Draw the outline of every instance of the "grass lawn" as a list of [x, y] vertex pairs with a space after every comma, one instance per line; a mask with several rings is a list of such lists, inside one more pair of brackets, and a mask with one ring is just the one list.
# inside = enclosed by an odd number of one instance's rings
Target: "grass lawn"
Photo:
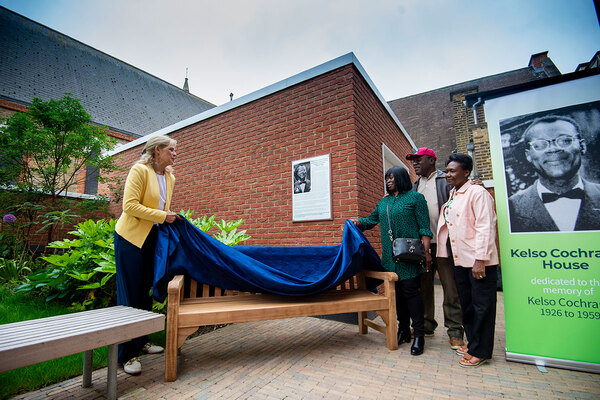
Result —
[[[0, 399], [6, 399], [14, 395], [34, 390], [82, 374], [83, 358], [83, 353], [65, 357], [6, 372], [0, 373]], [[46, 303], [44, 298], [24, 293], [14, 293], [7, 285], [0, 285], [0, 324], [15, 322], [70, 313], [66, 305], [55, 302]], [[107, 346], [94, 350], [93, 363], [93, 369], [101, 368], [107, 366], [108, 348]], [[165, 340], [165, 330], [150, 335], [151, 342], [164, 346]]]

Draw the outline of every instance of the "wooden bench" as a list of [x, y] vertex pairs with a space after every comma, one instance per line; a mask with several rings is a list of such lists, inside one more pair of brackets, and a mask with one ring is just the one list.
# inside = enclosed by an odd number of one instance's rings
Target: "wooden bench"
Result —
[[[168, 300], [165, 369], [165, 381], [169, 382], [177, 379], [177, 355], [187, 337], [196, 331], [200, 326], [299, 317], [336, 314], [341, 313], [358, 312], [359, 333], [368, 334], [368, 326], [386, 334], [386, 345], [391, 350], [398, 349], [397, 334], [397, 323], [394, 282], [399, 278], [393, 272], [377, 272], [364, 270], [334, 290], [314, 296], [302, 297], [265, 294], [255, 294], [222, 290], [190, 280], [188, 289], [183, 275], [176, 275], [168, 286]], [[376, 278], [384, 281], [384, 294], [380, 295], [367, 291], [364, 277]], [[384, 326], [367, 319], [367, 311], [375, 311], [384, 320]]]
[[83, 387], [91, 387], [91, 379], [93, 355], [93, 349], [109, 345], [108, 358], [107, 389], [108, 399], [116, 399], [117, 378], [117, 344], [164, 329], [164, 315], [124, 306], [112, 307], [32, 320], [0, 325], [0, 372], [11, 370], [77, 353], [84, 352], [83, 377]]

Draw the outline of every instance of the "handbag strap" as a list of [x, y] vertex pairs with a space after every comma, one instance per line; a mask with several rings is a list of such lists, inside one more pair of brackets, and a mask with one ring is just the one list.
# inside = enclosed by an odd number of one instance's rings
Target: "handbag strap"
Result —
[[393, 233], [391, 225], [390, 217], [389, 212], [389, 196], [388, 198], [386, 210], [387, 211], [388, 227], [388, 234], [392, 243], [394, 242]]

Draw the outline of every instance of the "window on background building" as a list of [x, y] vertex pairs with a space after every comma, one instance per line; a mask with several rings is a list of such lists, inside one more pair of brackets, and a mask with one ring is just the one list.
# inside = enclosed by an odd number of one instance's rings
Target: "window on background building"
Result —
[[85, 187], [84, 192], [85, 194], [96, 195], [98, 190], [98, 179], [99, 173], [97, 167], [87, 166], [85, 173]]

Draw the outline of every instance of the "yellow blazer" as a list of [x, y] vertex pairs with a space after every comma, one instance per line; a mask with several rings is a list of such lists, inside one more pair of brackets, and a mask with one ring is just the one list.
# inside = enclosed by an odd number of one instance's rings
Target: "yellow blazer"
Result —
[[[115, 230], [122, 237], [139, 248], [141, 248], [147, 237], [154, 223], [164, 223], [168, 212], [157, 209], [159, 202], [159, 188], [156, 173], [151, 165], [138, 163], [132, 167], [127, 177], [124, 190], [123, 207], [123, 212], [117, 222]], [[165, 210], [170, 210], [170, 207], [175, 178], [172, 174], [165, 172], [167, 194], [165, 206]]]

